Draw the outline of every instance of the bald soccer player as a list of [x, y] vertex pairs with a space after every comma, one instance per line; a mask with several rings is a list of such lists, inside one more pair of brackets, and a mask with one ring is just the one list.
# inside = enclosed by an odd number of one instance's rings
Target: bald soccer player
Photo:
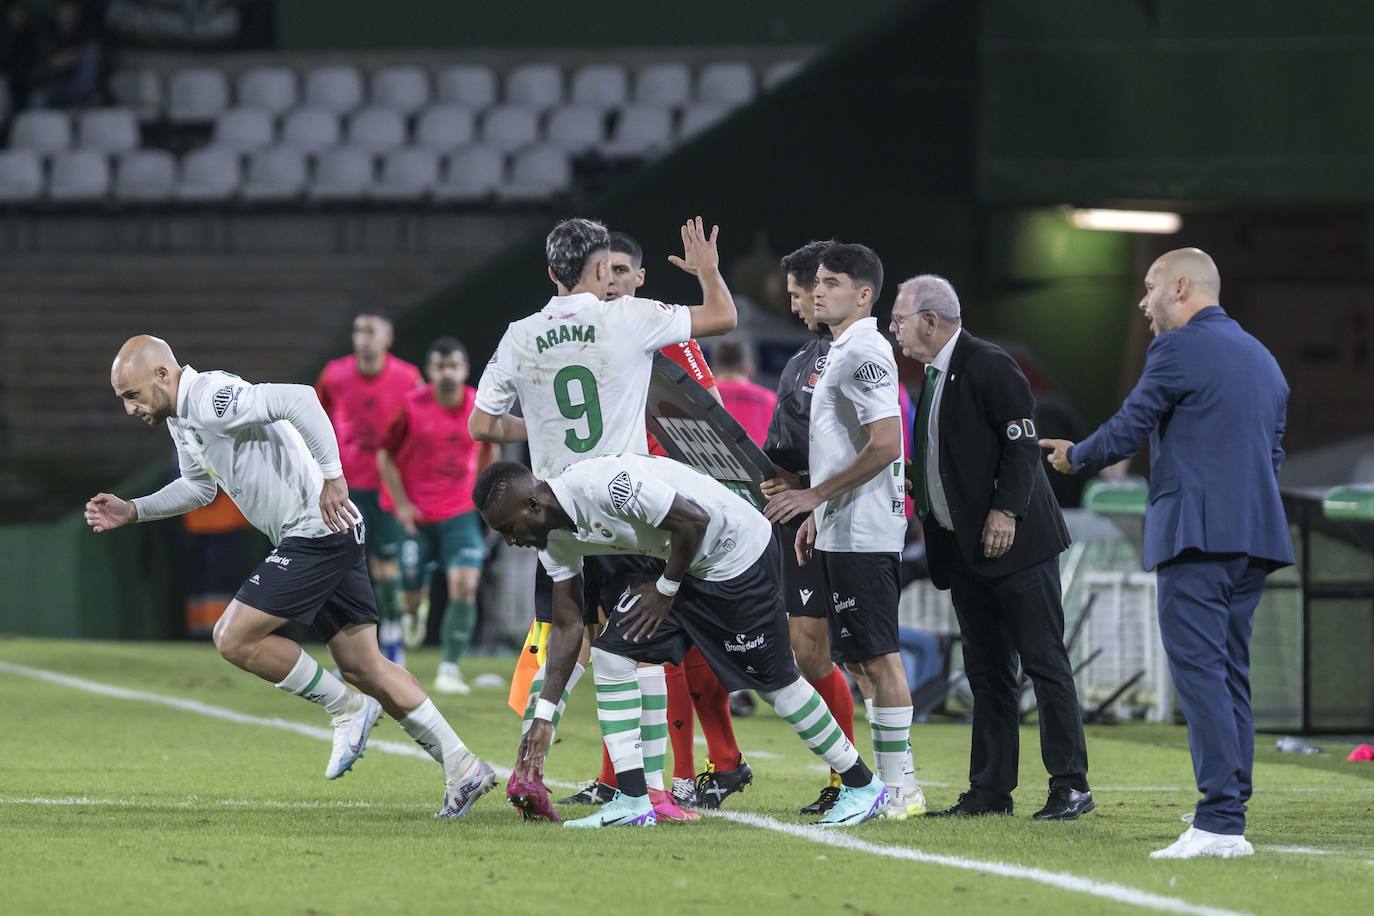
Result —
[[1150, 489], [1144, 529], [1143, 566], [1157, 571], [1159, 627], [1179, 700], [1186, 719], [1197, 786], [1201, 794], [1191, 826], [1171, 845], [1150, 854], [1157, 859], [1249, 856], [1254, 850], [1244, 836], [1246, 808], [1252, 789], [1254, 730], [1250, 699], [1248, 648], [1254, 614], [1270, 571], [1293, 563], [1293, 549], [1277, 483], [1289, 388], [1275, 358], [1220, 307], [1220, 277], [1212, 258], [1197, 248], [1168, 251], [1151, 265], [1145, 277], [1146, 292], [1139, 305], [1153, 334], [1142, 376], [1119, 411], [1084, 441], [1040, 440], [1054, 469], [1066, 474], [1102, 468], [1135, 454], [1144, 439], [1150, 441]]
[[[438, 817], [460, 817], [495, 784], [493, 768], [469, 751], [411, 674], [382, 656], [376, 640], [377, 611], [365, 559], [365, 528], [350, 498], [333, 429], [312, 388], [303, 385], [252, 384], [224, 371], [201, 372], [178, 363], [166, 341], [148, 335], [128, 339], [114, 360], [110, 382], [127, 413], [154, 427], [166, 423], [179, 456], [180, 478], [153, 494], [128, 501], [107, 493], [98, 494], [86, 504], [85, 519], [98, 534], [132, 523], [177, 516], [208, 504], [222, 487], [250, 522], [270, 538], [275, 548], [238, 592], [213, 630], [214, 645], [226, 660], [291, 693], [324, 707], [331, 715], [335, 738], [325, 777], [338, 779], [362, 756], [372, 728], [384, 709], [444, 769], [446, 794]], [[290, 619], [311, 628], [326, 645], [351, 689], [293, 642], [274, 633]]]

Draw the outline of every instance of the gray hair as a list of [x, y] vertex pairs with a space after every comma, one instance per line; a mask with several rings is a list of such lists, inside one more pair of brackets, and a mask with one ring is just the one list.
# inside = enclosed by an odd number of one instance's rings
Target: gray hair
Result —
[[961, 318], [961, 308], [958, 296], [951, 283], [943, 277], [932, 274], [916, 275], [904, 281], [898, 286], [898, 295], [910, 292], [916, 312], [929, 311], [941, 318], [958, 322]]
[[549, 267], [557, 281], [566, 289], [572, 289], [578, 285], [590, 256], [599, 251], [608, 251], [610, 246], [609, 232], [603, 224], [589, 219], [575, 218], [562, 221], [553, 228], [546, 239], [546, 256]]

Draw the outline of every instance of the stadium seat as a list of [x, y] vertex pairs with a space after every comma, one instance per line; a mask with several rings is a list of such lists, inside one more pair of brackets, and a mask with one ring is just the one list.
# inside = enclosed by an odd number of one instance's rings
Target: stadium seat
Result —
[[730, 107], [726, 105], [717, 103], [703, 103], [690, 106], [684, 111], [678, 134], [680, 140], [685, 140], [707, 129], [726, 117], [729, 113]]
[[749, 64], [740, 62], [709, 64], [701, 70], [698, 80], [696, 98], [699, 103], [710, 103], [733, 107], [747, 103], [753, 99], [756, 91], [754, 73]]
[[134, 110], [139, 120], [144, 122], [156, 120], [161, 117], [164, 99], [162, 79], [156, 70], [144, 68], [118, 70], [110, 77], [110, 89], [116, 104]]
[[350, 147], [336, 147], [325, 151], [319, 155], [314, 174], [308, 188], [308, 194], [312, 199], [324, 201], [353, 199], [365, 197], [373, 180], [373, 156], [365, 151]]
[[474, 145], [453, 154], [448, 158], [443, 177], [434, 189], [434, 197], [439, 200], [474, 202], [489, 198], [500, 185], [504, 177], [504, 157], [501, 151], [488, 146]]
[[606, 135], [604, 114], [601, 108], [586, 106], [571, 106], [558, 109], [551, 114], [545, 132], [545, 141], [572, 154], [581, 154], [595, 147], [604, 141]]
[[476, 132], [474, 114], [462, 105], [440, 104], [428, 108], [421, 114], [416, 128], [414, 141], [416, 145], [442, 152], [449, 152], [473, 141]]
[[41, 196], [43, 188], [43, 174], [41, 158], [35, 151], [24, 149], [0, 150], [0, 201], [8, 203], [16, 203], [36, 200]]
[[568, 153], [564, 150], [548, 144], [523, 150], [514, 157], [510, 180], [498, 189], [500, 199], [511, 201], [523, 201], [542, 200], [567, 191], [572, 187], [572, 169]]
[[562, 71], [555, 64], [525, 64], [513, 68], [505, 78], [505, 103], [510, 106], [518, 106], [538, 111], [544, 111], [562, 102], [564, 88]]
[[69, 149], [72, 144], [72, 129], [69, 117], [65, 112], [49, 110], [26, 110], [17, 114], [11, 126], [9, 146], [13, 149], [28, 150], [44, 155], [53, 154]]
[[183, 157], [176, 192], [177, 199], [189, 202], [221, 201], [232, 197], [240, 186], [241, 172], [239, 155], [232, 150], [211, 146], [192, 151]]
[[690, 71], [686, 65], [681, 63], [648, 64], [636, 73], [634, 98], [635, 102], [640, 103], [671, 107], [683, 106], [690, 101], [691, 91]]
[[111, 178], [108, 157], [101, 151], [86, 149], [64, 151], [53, 158], [48, 186], [48, 195], [51, 200], [62, 202], [86, 202], [98, 200], [107, 196], [110, 190]]
[[404, 145], [406, 141], [406, 127], [403, 114], [398, 110], [379, 107], [369, 107], [354, 113], [349, 119], [347, 133], [347, 144], [375, 153], [382, 153]]
[[413, 115], [428, 103], [430, 96], [429, 80], [425, 71], [415, 66], [395, 66], [379, 69], [371, 78], [371, 104], [378, 107], [394, 109], [408, 116]]
[[425, 198], [438, 181], [439, 173], [439, 155], [432, 150], [414, 147], [410, 147], [389, 152], [383, 160], [379, 180], [370, 188], [370, 194], [374, 199], [398, 201], [403, 200], [419, 200]]
[[132, 150], [120, 156], [117, 162], [114, 186], [114, 197], [120, 201], [141, 202], [166, 201], [172, 197], [176, 181], [176, 159], [166, 150]]
[[261, 66], [248, 69], [237, 80], [237, 103], [240, 107], [261, 109], [278, 117], [297, 105], [299, 98], [299, 88], [297, 74], [286, 66]]
[[276, 201], [292, 199], [300, 196], [305, 187], [307, 176], [306, 154], [297, 148], [282, 146], [277, 146], [259, 150], [250, 157], [247, 175], [241, 193], [246, 200], [259, 201]]
[[437, 82], [437, 99], [442, 103], [463, 105], [475, 111], [481, 111], [495, 104], [497, 95], [497, 76], [490, 67], [478, 65], [458, 65], [447, 68], [439, 74]]
[[222, 113], [217, 117], [212, 144], [243, 153], [247, 153], [269, 146], [274, 140], [274, 128], [272, 115], [267, 110], [255, 108], [233, 108]]
[[347, 65], [323, 66], [313, 70], [306, 77], [304, 106], [325, 109], [339, 115], [346, 114], [361, 105], [364, 97], [362, 76], [358, 69]]
[[796, 60], [773, 63], [765, 70], [763, 81], [764, 88], [770, 90], [791, 79], [805, 68], [805, 62]]
[[670, 146], [673, 140], [672, 109], [657, 105], [637, 104], [626, 107], [619, 112], [611, 138], [601, 146], [602, 154], [612, 157], [640, 157], [658, 153]]
[[503, 152], [509, 152], [536, 141], [538, 134], [538, 123], [536, 115], [530, 108], [506, 105], [494, 108], [487, 112], [482, 123], [482, 142]]
[[229, 85], [226, 76], [219, 69], [198, 67], [179, 70], [173, 74], [170, 81], [168, 108], [168, 119], [175, 124], [183, 124], [213, 121], [229, 104]]
[[95, 150], [107, 153], [120, 153], [139, 147], [139, 129], [137, 119], [132, 110], [120, 108], [89, 109], [79, 116], [78, 127], [78, 145], [82, 148]]
[[327, 148], [338, 144], [340, 140], [340, 128], [338, 116], [330, 110], [318, 108], [305, 108], [290, 112], [284, 120], [281, 135], [282, 144], [308, 152], [317, 153]]
[[628, 78], [625, 69], [619, 65], [605, 64], [593, 64], [579, 68], [573, 76], [571, 92], [571, 102], [576, 105], [593, 106], [605, 111], [625, 104], [628, 97]]

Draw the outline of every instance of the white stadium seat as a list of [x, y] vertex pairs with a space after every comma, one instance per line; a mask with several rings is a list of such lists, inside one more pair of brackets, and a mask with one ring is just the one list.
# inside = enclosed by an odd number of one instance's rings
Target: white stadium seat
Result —
[[98, 200], [107, 196], [110, 190], [111, 178], [108, 157], [103, 153], [95, 150], [79, 149], [59, 153], [53, 159], [48, 186], [48, 195], [53, 201], [70, 202], [84, 202]]
[[426, 109], [421, 115], [416, 127], [414, 141], [416, 145], [442, 152], [448, 152], [472, 142], [476, 132], [475, 119], [471, 110], [459, 105], [439, 104]]
[[0, 150], [0, 202], [15, 203], [38, 200], [43, 190], [43, 174], [41, 157], [35, 151], [24, 149]]
[[558, 109], [551, 114], [545, 132], [545, 141], [574, 154], [581, 154], [599, 145], [605, 138], [605, 117], [601, 108], [585, 106], [571, 106]]
[[628, 77], [624, 67], [611, 64], [593, 64], [581, 67], [574, 73], [571, 89], [571, 102], [576, 105], [593, 106], [605, 110], [622, 106], [628, 99]]
[[640, 157], [658, 153], [670, 146], [673, 139], [672, 109], [657, 105], [636, 104], [619, 111], [610, 140], [602, 144], [601, 150], [604, 155], [615, 157]]
[[499, 195], [503, 200], [518, 201], [542, 200], [570, 190], [572, 184], [572, 169], [568, 154], [565, 150], [549, 145], [527, 148], [517, 154], [513, 160], [510, 180], [499, 189]]
[[366, 195], [373, 181], [373, 156], [364, 150], [348, 147], [337, 147], [327, 150], [319, 155], [313, 177], [309, 185], [308, 194], [313, 199], [326, 201], [362, 198]]
[[122, 108], [89, 109], [79, 116], [78, 129], [79, 147], [109, 153], [119, 153], [138, 148], [140, 139], [138, 122], [133, 110]]
[[281, 143], [307, 152], [316, 153], [339, 143], [341, 134], [338, 116], [333, 111], [317, 108], [303, 108], [289, 113], [284, 120], [281, 135]]
[[504, 157], [501, 151], [488, 146], [475, 145], [453, 154], [447, 160], [443, 178], [434, 188], [435, 199], [472, 202], [483, 200], [491, 196], [504, 180]]
[[239, 155], [231, 150], [212, 146], [191, 151], [183, 157], [176, 192], [178, 199], [189, 202], [221, 201], [231, 198], [240, 186], [241, 170]]
[[406, 141], [406, 127], [403, 114], [395, 109], [376, 107], [369, 107], [354, 113], [349, 120], [347, 134], [347, 144], [376, 153], [384, 152], [404, 145]]
[[555, 64], [525, 64], [513, 68], [507, 75], [505, 81], [505, 104], [542, 111], [559, 104], [563, 97], [563, 73]]
[[212, 141], [214, 145], [246, 153], [268, 146], [274, 140], [274, 127], [272, 115], [266, 110], [255, 108], [232, 108], [220, 114], [216, 121]]
[[663, 106], [673, 107], [685, 105], [690, 101], [691, 91], [690, 71], [685, 64], [677, 63], [648, 64], [636, 73], [634, 98], [635, 102]]
[[696, 135], [724, 119], [729, 113], [730, 107], [726, 105], [717, 103], [703, 103], [690, 106], [684, 111], [679, 130], [679, 139], [684, 140]]
[[497, 76], [492, 68], [480, 65], [455, 65], [440, 72], [437, 82], [437, 98], [441, 103], [462, 105], [477, 112], [495, 104], [497, 96]]
[[529, 108], [505, 105], [490, 109], [483, 118], [481, 135], [483, 143], [505, 152], [509, 152], [532, 143], [538, 138], [538, 120], [536, 114]]
[[130, 151], [120, 156], [117, 163], [113, 197], [121, 201], [141, 202], [166, 201], [173, 195], [176, 178], [176, 160], [168, 151], [147, 149]]
[[291, 68], [283, 66], [261, 66], [248, 69], [238, 78], [236, 103], [241, 107], [261, 109], [278, 116], [296, 106], [299, 100], [299, 82], [296, 74]]
[[382, 163], [380, 177], [370, 190], [372, 198], [382, 200], [419, 200], [425, 198], [437, 183], [439, 175], [439, 155], [432, 150], [413, 147], [393, 151], [387, 154]]
[[174, 73], [170, 81], [168, 108], [168, 119], [175, 124], [210, 122], [229, 105], [229, 83], [223, 72], [217, 69], [197, 67], [180, 70]]
[[164, 103], [163, 83], [157, 71], [147, 68], [120, 69], [111, 76], [110, 88], [116, 104], [134, 110], [140, 121], [152, 121], [161, 117]]
[[381, 69], [372, 75], [370, 101], [373, 106], [394, 109], [408, 116], [415, 114], [428, 103], [430, 96], [429, 80], [425, 71], [418, 66], [394, 66]]
[[711, 103], [734, 107], [752, 101], [756, 91], [754, 73], [749, 64], [740, 62], [710, 64], [704, 67], [699, 75], [696, 97], [698, 102]]
[[46, 110], [26, 110], [17, 114], [11, 127], [9, 146], [14, 149], [30, 150], [43, 155], [58, 153], [72, 147], [72, 130], [70, 120], [65, 112]]
[[301, 151], [293, 147], [277, 146], [257, 151], [250, 157], [247, 175], [241, 194], [245, 199], [257, 201], [274, 201], [287, 200], [299, 197], [305, 188], [307, 177], [306, 155]]
[[346, 65], [322, 66], [307, 74], [304, 106], [326, 109], [340, 115], [345, 114], [360, 106], [364, 97], [362, 75], [356, 67]]
[[763, 87], [770, 90], [791, 79], [801, 72], [805, 67], [805, 62], [796, 60], [775, 63], [769, 66], [765, 71], [763, 79]]

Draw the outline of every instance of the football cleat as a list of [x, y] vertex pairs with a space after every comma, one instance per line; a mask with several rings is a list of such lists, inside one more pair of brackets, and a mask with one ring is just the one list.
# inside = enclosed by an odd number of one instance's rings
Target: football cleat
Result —
[[512, 805], [520, 812], [524, 820], [546, 820], [556, 823], [562, 820], [554, 808], [547, 788], [540, 777], [522, 777], [513, 773], [507, 785], [507, 796]]
[[826, 814], [834, 805], [840, 794], [840, 787], [828, 785], [821, 790], [819, 797], [813, 803], [800, 809], [798, 813], [802, 815], [820, 816]]
[[742, 757], [737, 767], [727, 771], [717, 771], [709, 761], [705, 772], [698, 775], [696, 785], [699, 807], [711, 809], [719, 809], [727, 797], [742, 790], [752, 783], [752, 770]]
[[699, 800], [696, 789], [696, 784], [693, 779], [681, 777], [674, 777], [672, 785], [672, 794], [677, 803], [683, 808], [699, 807]]
[[861, 788], [841, 787], [837, 800], [826, 816], [816, 822], [818, 826], [833, 827], [852, 826], [879, 816], [888, 805], [888, 793], [886, 787], [878, 777], [874, 776], [868, 785]]
[[684, 810], [677, 802], [674, 796], [666, 790], [648, 789], [649, 796], [656, 818], [659, 822], [674, 822], [687, 823], [699, 821], [701, 816], [693, 811]]
[[912, 817], [925, 816], [927, 809], [926, 801], [922, 790], [918, 787], [904, 788], [894, 795], [889, 791], [889, 801], [880, 816], [884, 819], [893, 820], [905, 820]]
[[623, 826], [656, 827], [657, 821], [653, 806], [648, 796], [634, 797], [626, 796], [617, 790], [612, 799], [595, 813], [587, 817], [564, 822], [564, 827], [572, 829], [594, 829], [608, 827]]
[[474, 762], [463, 776], [457, 779], [446, 780], [443, 806], [434, 816], [440, 818], [459, 818], [464, 816], [481, 796], [490, 791], [495, 786], [496, 776], [491, 766], [479, 758], [474, 758]]
[[601, 805], [610, 801], [616, 793], [616, 789], [594, 779], [585, 784], [579, 791], [566, 798], [559, 800], [557, 804], [596, 805]]
[[326, 768], [325, 775], [327, 779], [337, 779], [350, 769], [357, 760], [363, 756], [370, 732], [377, 722], [381, 714], [381, 707], [377, 700], [359, 693], [354, 693], [355, 701], [352, 709], [333, 717], [331, 721], [334, 729], [332, 752]]

